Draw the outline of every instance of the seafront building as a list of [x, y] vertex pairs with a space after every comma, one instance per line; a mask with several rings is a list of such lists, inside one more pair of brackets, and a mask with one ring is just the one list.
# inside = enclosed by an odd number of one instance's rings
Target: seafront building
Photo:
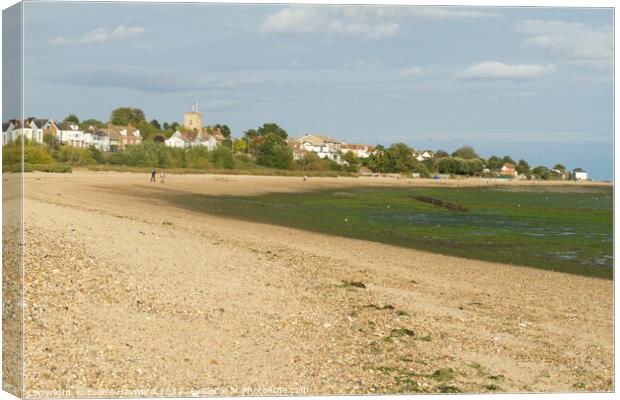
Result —
[[46, 135], [50, 135], [51, 142], [61, 145], [68, 145], [81, 148], [93, 146], [102, 151], [115, 151], [122, 150], [128, 145], [141, 143], [143, 139], [138, 128], [130, 126], [117, 126], [108, 124], [107, 128], [102, 129], [91, 127], [85, 130], [80, 129], [78, 124], [67, 121], [57, 122], [51, 119], [29, 118], [22, 123], [18, 120], [13, 120], [3, 123], [3, 144], [8, 144], [16, 140], [22, 135], [28, 140], [37, 143], [45, 143]]

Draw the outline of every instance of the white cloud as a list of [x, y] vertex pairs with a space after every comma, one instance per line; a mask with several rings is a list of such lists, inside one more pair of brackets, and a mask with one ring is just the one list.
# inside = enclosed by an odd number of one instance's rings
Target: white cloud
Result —
[[515, 31], [531, 36], [521, 44], [525, 47], [531, 47], [543, 49], [553, 57], [577, 60], [592, 60], [611, 59], [613, 55], [613, 29], [607, 26], [599, 27], [590, 27], [582, 23], [576, 22], [533, 20], [519, 21], [515, 26]]
[[495, 61], [486, 61], [473, 65], [456, 74], [456, 78], [467, 80], [487, 80], [491, 79], [524, 80], [540, 78], [555, 72], [556, 68], [553, 64], [548, 65], [528, 64], [506, 64]]
[[463, 10], [450, 7], [410, 7], [344, 6], [319, 6], [294, 5], [285, 7], [268, 17], [259, 28], [260, 32], [266, 34], [331, 34], [354, 35], [375, 39], [382, 39], [392, 37], [399, 33], [400, 27], [398, 20], [415, 17], [435, 19], [467, 19], [492, 17], [498, 14], [476, 11]]
[[423, 75], [423, 70], [419, 67], [414, 67], [406, 69], [399, 71], [399, 75], [406, 77], [418, 77]]
[[60, 36], [55, 38], [50, 41], [51, 44], [59, 46], [77, 44], [98, 44], [110, 42], [110, 41], [123, 39], [142, 34], [146, 30], [142, 27], [128, 27], [124, 25], [120, 25], [113, 29], [106, 27], [96, 29], [85, 34], [78, 38], [68, 38]]
[[496, 17], [500, 15], [496, 13], [466, 10], [462, 10], [452, 7], [414, 7], [409, 11], [410, 15], [435, 19], [474, 19]]
[[268, 17], [260, 27], [259, 32], [266, 34], [302, 34], [313, 33], [355, 35], [363, 36], [374, 39], [380, 39], [394, 36], [400, 28], [398, 24], [380, 17], [348, 12], [347, 8], [337, 7], [293, 6], [288, 6]]

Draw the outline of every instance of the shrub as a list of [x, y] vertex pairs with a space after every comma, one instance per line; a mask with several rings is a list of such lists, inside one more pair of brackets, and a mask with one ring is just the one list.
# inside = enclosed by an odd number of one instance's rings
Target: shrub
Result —
[[[54, 152], [54, 158], [59, 162], [64, 163], [68, 163], [74, 165], [84, 165], [95, 164], [96, 162], [90, 149], [84, 148], [80, 148], [72, 146], [61, 146], [58, 150]], [[48, 164], [52, 162], [51, 158], [47, 163], [39, 163], [42, 164]]]
[[[24, 141], [23, 154], [23, 159], [24, 163], [35, 164], [45, 164], [53, 162], [53, 160], [49, 152], [44, 145], [27, 141]], [[20, 142], [18, 141], [3, 147], [3, 165], [11, 165], [21, 163], [21, 151]]]
[[208, 154], [212, 165], [216, 168], [231, 169], [235, 168], [235, 161], [233, 157], [232, 151], [227, 147], [223, 146], [219, 146]]

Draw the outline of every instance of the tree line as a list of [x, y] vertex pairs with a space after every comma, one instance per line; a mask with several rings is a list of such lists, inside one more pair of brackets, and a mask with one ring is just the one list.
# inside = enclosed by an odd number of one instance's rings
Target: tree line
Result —
[[[218, 169], [250, 168], [259, 167], [287, 170], [357, 172], [364, 167], [375, 173], [394, 173], [409, 174], [416, 173], [423, 177], [430, 177], [436, 174], [471, 176], [495, 176], [504, 164], [512, 164], [518, 173], [530, 178], [543, 179], [560, 179], [567, 171], [563, 165], [557, 163], [552, 169], [541, 165], [531, 168], [527, 160], [521, 159], [517, 162], [508, 155], [502, 157], [494, 155], [487, 158], [480, 157], [472, 146], [463, 146], [451, 153], [441, 150], [435, 151], [432, 157], [419, 162], [414, 155], [414, 149], [403, 143], [395, 143], [388, 147], [377, 145], [375, 151], [366, 159], [360, 159], [352, 151], [339, 154], [344, 163], [319, 158], [316, 153], [306, 152], [295, 161], [292, 148], [287, 144], [288, 133], [276, 123], [266, 123], [259, 127], [246, 130], [241, 138], [233, 139], [230, 128], [225, 124], [216, 124], [206, 128], [210, 133], [219, 132], [223, 137], [221, 144], [212, 152], [203, 147], [194, 147], [183, 149], [166, 147], [158, 137], [164, 140], [183, 127], [177, 122], [160, 122], [155, 119], [147, 121], [145, 114], [140, 108], [120, 107], [112, 111], [109, 122], [114, 125], [131, 125], [139, 129], [144, 140], [141, 144], [126, 146], [126, 150], [105, 154], [94, 147], [86, 148], [73, 148], [69, 146], [59, 146], [46, 138], [47, 147], [29, 143], [25, 146], [24, 159], [26, 163], [39, 164], [62, 163], [73, 165], [105, 164], [144, 167]], [[79, 125], [80, 129], [103, 128], [108, 124], [95, 119], [81, 120], [72, 113], [63, 120]], [[12, 154], [8, 145], [5, 166], [18, 155]]]

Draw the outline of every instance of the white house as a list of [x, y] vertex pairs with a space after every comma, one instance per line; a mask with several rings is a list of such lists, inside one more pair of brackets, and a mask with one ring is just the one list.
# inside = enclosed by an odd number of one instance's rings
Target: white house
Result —
[[25, 119], [22, 131], [24, 138], [25, 138], [31, 141], [39, 143], [43, 143], [43, 125], [47, 120], [38, 119], [34, 118]]
[[314, 152], [321, 158], [325, 159], [326, 158], [342, 164], [341, 155], [341, 147], [342, 143], [328, 136], [315, 134], [306, 134], [294, 140], [298, 145], [298, 154], [296, 154], [296, 159], [302, 156], [304, 151], [307, 152]]
[[517, 172], [515, 167], [513, 164], [509, 163], [504, 163], [504, 164], [499, 171], [500, 174], [502, 175], [506, 175], [517, 176]]
[[23, 121], [23, 126], [18, 120], [14, 120], [3, 123], [3, 143], [6, 144], [11, 142], [23, 134], [25, 138], [31, 141], [39, 143], [43, 143], [44, 132], [50, 125], [53, 121], [46, 119], [29, 118]]
[[347, 154], [345, 153], [351, 152], [355, 154], [359, 158], [367, 158], [375, 152], [375, 147], [361, 144], [348, 144], [342, 143], [340, 147], [342, 154]]
[[185, 148], [199, 146], [206, 146], [210, 152], [217, 147], [218, 143], [215, 135], [209, 135], [202, 132], [198, 132], [185, 130], [181, 131], [177, 130], [167, 139], [164, 142], [166, 146], [180, 148]]
[[99, 150], [107, 152], [111, 150], [110, 139], [109, 133], [102, 129], [93, 129], [88, 132], [90, 136], [92, 141], [92, 145]]
[[43, 143], [44, 131], [49, 127], [52, 122], [50, 119], [42, 119], [32, 118], [29, 122], [29, 126], [31, 130], [31, 140], [38, 143]]
[[83, 146], [86, 147], [90, 147], [92, 144], [93, 146], [93, 134], [89, 131], [84, 131], [83, 134]]
[[419, 152], [418, 152], [417, 156], [414, 152], [414, 155], [418, 161], [422, 162], [422, 161], [433, 158], [433, 156], [431, 152], [427, 150]]
[[171, 147], [180, 148], [184, 148], [189, 146], [188, 140], [187, 139], [181, 132], [177, 130], [169, 138], [165, 140], [165, 145]]
[[13, 121], [6, 121], [8, 122], [3, 122], [2, 128], [3, 136], [3, 144], [5, 145], [12, 142], [13, 140], [13, 132], [16, 127]]
[[215, 149], [217, 147], [218, 143], [215, 136], [213, 135], [209, 135], [209, 136], [205, 143], [202, 144], [205, 145], [206, 145], [209, 151], [211, 151]]
[[62, 144], [69, 145], [77, 147], [87, 147], [85, 144], [84, 132], [80, 130], [78, 125], [74, 123], [66, 121], [55, 124], [57, 129], [51, 129], [53, 134], [55, 130], [55, 135], [57, 143]]
[[576, 180], [587, 180], [588, 178], [588, 174], [586, 171], [578, 170], [574, 170], [573, 173], [573, 179]]

